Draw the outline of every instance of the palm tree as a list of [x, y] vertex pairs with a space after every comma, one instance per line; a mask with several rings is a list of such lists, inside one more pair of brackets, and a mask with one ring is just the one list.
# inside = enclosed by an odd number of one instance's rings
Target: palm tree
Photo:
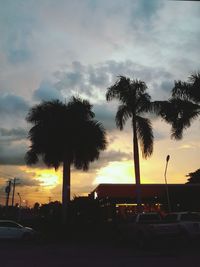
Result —
[[182, 139], [183, 135], [183, 130], [189, 127], [194, 119], [196, 119], [200, 114], [200, 73], [192, 74], [189, 78], [188, 82], [176, 81], [173, 89], [172, 90], [172, 97], [167, 101], [154, 101], [154, 111], [164, 119], [167, 123], [171, 124], [172, 128], [171, 132], [172, 132], [171, 136], [177, 140]]
[[31, 143], [30, 148], [26, 155], [25, 159], [27, 164], [30, 165], [37, 163], [40, 157], [48, 167], [53, 167], [57, 170], [62, 163], [63, 165], [63, 181], [62, 192], [63, 214], [63, 221], [66, 221], [68, 207], [70, 202], [70, 180], [71, 166], [72, 164], [78, 169], [88, 170], [89, 163], [99, 158], [100, 150], [106, 149], [106, 135], [102, 124], [95, 120], [94, 119], [94, 114], [92, 111], [92, 106], [88, 101], [73, 97], [68, 104], [64, 104], [57, 100], [45, 102], [35, 106], [30, 110], [27, 116], [26, 120], [34, 125], [30, 130], [28, 138], [30, 139]]
[[135, 171], [136, 192], [137, 203], [139, 207], [141, 204], [140, 179], [140, 172], [139, 151], [138, 140], [140, 144], [142, 155], [145, 158], [149, 157], [153, 152], [153, 135], [151, 121], [147, 118], [143, 117], [144, 113], [151, 111], [151, 99], [150, 95], [146, 93], [147, 86], [143, 81], [139, 80], [131, 80], [128, 78], [123, 76], [119, 76], [119, 79], [115, 83], [115, 84], [108, 88], [106, 95], [107, 102], [114, 99], [118, 99], [120, 103], [118, 110], [115, 117], [116, 125], [122, 131], [126, 122], [130, 118], [132, 123], [133, 137], [133, 155]]
[[195, 73], [190, 75], [188, 79], [188, 82], [176, 81], [175, 82], [174, 88], [172, 90], [172, 97], [171, 101], [175, 101], [173, 102], [176, 103], [175, 109], [176, 107], [176, 116], [172, 123], [172, 131], [174, 132], [173, 136], [177, 139], [181, 139], [182, 137], [183, 130], [189, 127], [190, 127], [192, 121], [197, 118], [200, 114], [200, 71], [199, 73]]

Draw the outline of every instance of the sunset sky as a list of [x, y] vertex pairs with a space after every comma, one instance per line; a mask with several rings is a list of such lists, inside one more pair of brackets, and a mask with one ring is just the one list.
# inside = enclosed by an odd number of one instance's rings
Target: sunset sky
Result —
[[[16, 192], [20, 193], [24, 201], [31, 205], [37, 201], [41, 203], [48, 202], [50, 196], [52, 201], [61, 199], [61, 191], [62, 169], [56, 172], [52, 169], [46, 169], [42, 163], [31, 168], [25, 165], [24, 156], [28, 148], [27, 133], [31, 126], [25, 120], [28, 110], [34, 105], [44, 100], [59, 99], [67, 102], [73, 94], [90, 100], [97, 119], [102, 122], [107, 132], [108, 145], [107, 150], [101, 153], [100, 159], [91, 165], [88, 172], [77, 171], [72, 168], [72, 185], [71, 196], [87, 195], [100, 183], [131, 183], [135, 182], [133, 170], [132, 151], [132, 134], [129, 122], [123, 131], [119, 131], [115, 125], [115, 115], [118, 103], [114, 101], [108, 103], [105, 99], [106, 89], [116, 81], [118, 75], [125, 75], [133, 79], [137, 78], [145, 81], [148, 87], [148, 91], [153, 100], [167, 100], [175, 80], [186, 80], [192, 72], [200, 70], [200, 3], [196, 1], [126, 0], [44, 0], [40, 1], [30, 0], [0, 0], [0, 203], [5, 204], [5, 188], [7, 180], [17, 177], [20, 183], [16, 188]], [[186, 174], [200, 168], [199, 154], [200, 150], [200, 124], [198, 118], [184, 134], [184, 138], [180, 141], [175, 141], [170, 138], [170, 126], [159, 119], [152, 116], [152, 120], [155, 139], [153, 156], [146, 160], [141, 159], [141, 182], [146, 183], [164, 183], [164, 172], [166, 155], [170, 155], [167, 177], [169, 183], [185, 183], [187, 179]], [[16, 201], [20, 200], [16, 193]]]

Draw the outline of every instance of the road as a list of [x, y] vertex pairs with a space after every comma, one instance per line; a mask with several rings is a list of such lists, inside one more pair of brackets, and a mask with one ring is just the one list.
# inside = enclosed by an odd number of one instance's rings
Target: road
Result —
[[96, 244], [80, 242], [78, 244], [74, 243], [54, 242], [45, 242], [37, 244], [10, 242], [0, 242], [0, 267], [65, 267], [63, 266], [72, 267], [80, 266], [82, 267], [87, 266], [88, 267], [92, 266], [97, 267], [102, 266], [106, 267], [108, 266], [119, 267], [134, 266], [141, 267], [146, 266], [151, 267], [164, 267], [169, 266], [171, 267], [200, 266], [200, 262], [199, 247], [177, 249], [176, 246], [170, 247], [153, 248], [146, 250], [138, 250], [130, 245], [120, 245], [104, 243], [100, 243]]

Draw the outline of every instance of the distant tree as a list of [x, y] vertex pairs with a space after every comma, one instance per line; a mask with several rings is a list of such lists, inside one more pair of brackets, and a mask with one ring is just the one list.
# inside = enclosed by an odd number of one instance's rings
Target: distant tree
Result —
[[63, 179], [62, 194], [63, 216], [63, 221], [66, 221], [68, 207], [70, 200], [70, 181], [71, 165], [78, 169], [87, 170], [90, 162], [98, 159], [101, 150], [106, 149], [106, 138], [105, 131], [101, 123], [95, 120], [94, 119], [94, 114], [92, 111], [92, 106], [88, 101], [74, 96], [67, 105], [57, 100], [45, 102], [35, 106], [30, 110], [27, 117], [27, 121], [33, 124], [33, 127], [30, 129], [28, 138], [31, 142], [30, 148], [25, 157], [27, 165], [31, 165], [37, 163], [40, 156], [48, 167], [53, 167], [57, 170], [62, 163], [63, 165]]
[[40, 205], [38, 202], [36, 202], [33, 207], [34, 211], [34, 212], [38, 212]]
[[126, 122], [130, 118], [132, 123], [133, 137], [133, 154], [135, 174], [136, 188], [137, 200], [137, 204], [140, 205], [141, 204], [140, 181], [140, 172], [139, 151], [138, 140], [140, 144], [142, 155], [145, 158], [149, 157], [153, 152], [153, 134], [151, 122], [149, 119], [144, 117], [144, 114], [150, 112], [152, 109], [151, 103], [151, 99], [150, 95], [146, 91], [147, 87], [144, 81], [138, 80], [132, 80], [128, 77], [120, 76], [118, 80], [112, 86], [108, 88], [106, 95], [107, 102], [115, 99], [119, 100], [120, 104], [117, 111], [115, 119], [117, 127], [122, 131]]
[[192, 172], [186, 175], [186, 177], [190, 177], [188, 179], [188, 182], [186, 183], [191, 184], [200, 184], [200, 169], [198, 169], [194, 172]]

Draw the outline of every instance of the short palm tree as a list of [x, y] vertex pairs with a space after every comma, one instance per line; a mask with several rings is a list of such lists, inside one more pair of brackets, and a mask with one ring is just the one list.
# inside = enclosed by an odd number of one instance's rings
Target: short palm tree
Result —
[[177, 139], [181, 139], [182, 137], [183, 130], [189, 127], [190, 127], [192, 121], [197, 118], [200, 114], [200, 71], [199, 73], [195, 73], [190, 75], [188, 81], [189, 82], [175, 81], [174, 87], [172, 91], [172, 97], [171, 101], [175, 101], [173, 102], [177, 104], [175, 105], [176, 113], [176, 117], [173, 121], [172, 126], [172, 131], [174, 132], [173, 136]]
[[33, 107], [29, 112], [26, 120], [34, 125], [30, 130], [28, 138], [30, 139], [31, 143], [30, 148], [25, 157], [27, 164], [29, 165], [37, 163], [40, 157], [42, 158], [45, 164], [49, 167], [59, 168], [60, 164], [63, 164], [63, 181], [62, 192], [63, 214], [63, 220], [66, 221], [67, 214], [67, 210], [70, 200], [70, 172], [72, 163], [77, 169], [87, 170], [90, 162], [98, 159], [101, 150], [106, 149], [106, 135], [102, 124], [95, 120], [94, 119], [94, 114], [92, 111], [92, 106], [88, 101], [73, 97], [68, 104], [64, 104], [58, 100], [51, 101], [42, 103]]
[[135, 171], [136, 191], [137, 204], [140, 206], [141, 204], [140, 176], [140, 172], [139, 151], [138, 140], [140, 143], [141, 151], [144, 158], [146, 158], [152, 154], [153, 150], [153, 134], [151, 122], [148, 118], [143, 117], [144, 113], [151, 111], [151, 100], [150, 95], [146, 93], [147, 86], [143, 81], [139, 80], [131, 80], [128, 78], [123, 76], [119, 76], [119, 78], [115, 83], [115, 84], [108, 88], [106, 95], [107, 102], [114, 99], [118, 99], [120, 103], [118, 110], [115, 117], [116, 125], [122, 131], [126, 122], [130, 118], [132, 123], [133, 137], [133, 154]]
[[182, 139], [183, 134], [183, 130], [189, 127], [194, 119], [196, 119], [200, 114], [200, 73], [192, 74], [189, 78], [189, 82], [176, 81], [173, 89], [172, 90], [172, 97], [167, 101], [155, 101], [154, 106], [156, 113], [162, 117], [167, 123], [171, 124], [172, 128], [172, 138], [178, 139]]

